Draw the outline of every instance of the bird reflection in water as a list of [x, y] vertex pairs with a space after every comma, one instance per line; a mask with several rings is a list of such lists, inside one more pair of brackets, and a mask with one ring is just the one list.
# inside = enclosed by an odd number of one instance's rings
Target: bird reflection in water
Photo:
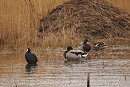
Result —
[[25, 68], [27, 73], [28, 73], [32, 74], [36, 72], [37, 68], [38, 65], [36, 64], [27, 64]]
[[82, 64], [88, 61], [86, 60], [65, 60], [64, 63], [66, 66], [72, 66], [74, 64]]

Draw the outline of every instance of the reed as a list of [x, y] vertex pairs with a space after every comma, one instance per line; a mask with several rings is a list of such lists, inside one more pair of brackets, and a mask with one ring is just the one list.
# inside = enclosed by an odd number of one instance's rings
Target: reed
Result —
[[37, 33], [40, 21], [41, 17], [42, 18], [51, 10], [56, 6], [67, 0], [36, 0], [18, 0], [20, 1], [13, 0], [9, 1], [11, 0], [4, 1], [6, 0], [0, 0], [0, 5], [1, 3], [0, 10], [1, 8], [0, 15], [0, 27], [1, 25], [0, 32], [0, 48], [3, 49], [9, 48], [13, 49], [18, 47], [25, 48], [29, 46], [34, 46], [37, 41]]
[[[43, 33], [44, 37], [43, 35], [42, 39], [38, 39], [38, 43], [41, 44], [41, 47], [46, 48], [52, 48], [61, 47], [65, 48], [70, 45], [73, 47], [77, 47], [78, 44], [82, 41], [83, 41], [84, 38], [80, 38], [75, 32], [76, 32], [74, 28], [70, 29], [64, 29], [63, 27], [63, 30], [58, 32], [50, 33], [52, 32], [45, 34], [47, 33]], [[41, 43], [44, 42], [44, 44]]]
[[55, 34], [50, 32], [47, 37], [44, 37], [44, 39], [38, 39], [37, 37], [37, 33], [39, 26], [40, 20], [51, 10], [58, 5], [69, 0], [0, 0], [0, 21], [0, 42], [0, 49], [9, 49], [7, 48], [14, 49], [19, 47], [22, 48], [26, 48], [32, 46], [32, 47], [41, 46], [44, 48], [54, 48], [58, 46], [65, 47], [68, 45], [76, 46], [79, 41], [80, 43], [79, 38], [82, 42], [83, 38], [78, 37], [74, 32], [75, 32], [74, 29], [68, 30], [63, 29], [63, 31]]

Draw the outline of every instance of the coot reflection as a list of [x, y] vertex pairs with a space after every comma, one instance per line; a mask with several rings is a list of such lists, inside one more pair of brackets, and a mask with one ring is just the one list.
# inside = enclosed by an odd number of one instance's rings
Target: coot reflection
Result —
[[27, 64], [25, 68], [26, 70], [26, 72], [33, 72], [31, 73], [35, 72], [38, 65], [36, 64]]

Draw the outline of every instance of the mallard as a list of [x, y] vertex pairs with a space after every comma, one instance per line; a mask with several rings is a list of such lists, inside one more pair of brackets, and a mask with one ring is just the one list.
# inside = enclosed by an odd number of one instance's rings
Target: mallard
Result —
[[88, 54], [85, 52], [81, 50], [72, 50], [74, 49], [70, 46], [67, 47], [67, 51], [65, 51], [63, 55], [64, 55], [64, 57], [68, 60], [77, 60], [83, 58], [85, 58]]
[[106, 48], [109, 47], [102, 42], [95, 42], [93, 43], [94, 45], [94, 49], [97, 50], [101, 50]]
[[25, 58], [28, 64], [36, 64], [38, 60], [35, 54], [31, 53], [31, 52], [30, 48], [28, 48], [25, 55]]
[[89, 52], [91, 49], [91, 47], [88, 43], [88, 39], [86, 37], [84, 41], [85, 42], [81, 42], [78, 47], [77, 50], [84, 50], [82, 51]]

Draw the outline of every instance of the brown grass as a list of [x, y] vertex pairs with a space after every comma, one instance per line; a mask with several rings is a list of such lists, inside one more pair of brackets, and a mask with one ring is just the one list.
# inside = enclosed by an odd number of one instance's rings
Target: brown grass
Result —
[[[77, 47], [78, 44], [82, 41], [83, 41], [83, 38], [81, 38], [75, 33], [75, 29], [71, 28], [73, 29], [67, 30], [63, 28], [63, 30], [58, 32], [52, 33], [51, 32], [46, 34], [45, 32], [44, 35], [42, 38], [43, 39], [38, 39], [38, 43], [42, 46], [39, 46], [45, 48], [49, 48], [64, 47], [65, 48], [70, 45], [73, 47]], [[44, 44], [41, 43], [44, 42]]]
[[40, 19], [44, 16], [51, 10], [55, 7], [63, 2], [67, 1], [69, 0], [0, 0], [0, 5], [1, 3], [0, 10], [0, 48], [2, 49], [9, 48], [14, 49], [17, 47], [26, 48], [31, 46], [34, 47], [41, 46], [45, 48], [49, 48], [50, 47], [54, 48], [57, 46], [65, 47], [68, 45], [76, 46], [79, 42], [83, 40], [83, 37], [82, 39], [78, 37], [77, 36], [74, 32], [75, 32], [74, 29], [66, 31], [65, 32], [64, 28], [62, 32], [55, 33], [57, 34], [50, 33], [43, 39], [42, 40], [37, 38], [37, 33], [40, 21]]
[[1, 3], [0, 10], [1, 8], [0, 23], [1, 28], [0, 30], [1, 34], [0, 35], [0, 45], [2, 45], [1, 48], [7, 48], [22, 47], [34, 46], [37, 40], [37, 30], [40, 22], [39, 22], [42, 17], [44, 16], [52, 9], [56, 6], [67, 0], [36, 0], [38, 1], [32, 0], [18, 0], [20, 1], [14, 0], [0, 0], [0, 5]]

